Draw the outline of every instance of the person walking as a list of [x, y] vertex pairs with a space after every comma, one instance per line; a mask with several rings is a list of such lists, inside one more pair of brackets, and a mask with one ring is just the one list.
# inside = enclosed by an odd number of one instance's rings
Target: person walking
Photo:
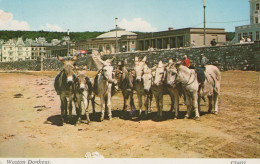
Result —
[[201, 54], [200, 65], [201, 67], [205, 69], [205, 65], [207, 64], [207, 58], [203, 55], [205, 54]]
[[189, 68], [190, 66], [190, 59], [186, 56], [188, 55], [184, 55], [183, 65]]

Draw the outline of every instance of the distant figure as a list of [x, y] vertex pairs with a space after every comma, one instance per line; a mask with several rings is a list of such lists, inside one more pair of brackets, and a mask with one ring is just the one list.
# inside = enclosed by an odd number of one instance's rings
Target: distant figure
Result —
[[205, 54], [201, 54], [200, 63], [201, 68], [205, 68], [205, 66], [207, 63], [207, 58], [203, 55]]
[[246, 40], [242, 37], [240, 40], [240, 43], [244, 43], [245, 41]]
[[247, 42], [251, 42], [251, 38], [249, 36], [247, 39]]
[[216, 46], [217, 43], [215, 39], [211, 40], [210, 44], [212, 45], [210, 46]]
[[190, 59], [186, 56], [188, 55], [184, 55], [183, 65], [189, 68], [190, 66]]
[[195, 47], [196, 45], [195, 46], [195, 41], [193, 40], [191, 44], [191, 47]]

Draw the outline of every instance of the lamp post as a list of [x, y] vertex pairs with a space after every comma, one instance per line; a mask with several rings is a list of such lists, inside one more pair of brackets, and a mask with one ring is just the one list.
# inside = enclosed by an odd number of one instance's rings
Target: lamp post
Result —
[[68, 50], [67, 55], [69, 58], [69, 39], [70, 41], [69, 34], [70, 30], [68, 28], [67, 32], [67, 36], [68, 46]]
[[117, 36], [117, 32], [118, 22], [118, 18], [115, 18], [116, 32], [116, 42], [115, 49], [115, 53], [117, 53], [118, 45]]
[[204, 16], [204, 47], [206, 44], [206, 0], [203, 0]]

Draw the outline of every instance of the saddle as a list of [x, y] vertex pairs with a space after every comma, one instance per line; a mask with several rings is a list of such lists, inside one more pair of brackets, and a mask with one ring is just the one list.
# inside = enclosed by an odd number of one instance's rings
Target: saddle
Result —
[[205, 72], [205, 67], [196, 67], [195, 70], [197, 74], [197, 79], [200, 84], [204, 83], [205, 79], [206, 79]]

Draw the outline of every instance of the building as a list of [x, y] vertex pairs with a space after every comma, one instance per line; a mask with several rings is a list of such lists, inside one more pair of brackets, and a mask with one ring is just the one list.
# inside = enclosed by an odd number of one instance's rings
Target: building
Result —
[[46, 47], [46, 53], [45, 58], [53, 58], [59, 56], [67, 56], [68, 54], [68, 48], [69, 50], [69, 54], [72, 55], [76, 53], [75, 44], [76, 43], [69, 41], [71, 40], [66, 40], [65, 36], [62, 41], [56, 40], [58, 39], [53, 39], [51, 42], [51, 46]]
[[[204, 46], [204, 29], [202, 28], [191, 28], [177, 29], [169, 28], [168, 31], [164, 31], [158, 32], [149, 33], [141, 34], [137, 36], [137, 50], [148, 50], [150, 46], [151, 47], [157, 49], [166, 49], [184, 47], [190, 47], [192, 42], [196, 42], [194, 46]], [[222, 44], [226, 42], [226, 36], [225, 29], [219, 28], [206, 28], [206, 46], [210, 46], [210, 45], [211, 40], [216, 39], [217, 43]]]
[[[129, 52], [138, 50], [140, 51], [147, 50], [151, 47], [155, 49], [166, 49], [184, 47], [189, 47], [192, 41], [195, 41], [196, 46], [204, 46], [204, 28], [192, 28], [178, 29], [174, 30], [173, 28], [169, 28], [168, 31], [155, 32], [149, 33], [145, 33], [137, 35], [136, 33], [130, 32], [120, 28], [119, 27], [117, 31], [114, 29], [106, 33], [102, 34], [95, 38], [93, 38], [82, 40], [76, 43], [75, 50], [82, 50], [95, 49], [102, 53], [107, 54], [115, 53], [116, 39], [118, 42], [118, 52]], [[210, 45], [211, 40], [215, 39], [220, 44], [226, 43], [226, 34], [224, 29], [220, 28], [206, 28], [206, 46]]]
[[235, 36], [233, 40], [232, 41], [233, 43], [237, 43], [243, 40], [243, 37], [246, 42], [247, 38], [250, 38], [251, 41], [256, 41], [260, 40], [260, 0], [249, 0], [250, 6], [250, 24], [248, 25], [241, 26], [237, 26], [235, 29]]
[[21, 37], [17, 40], [11, 39], [8, 41], [2, 44], [2, 56], [1, 61], [4, 62], [13, 61], [30, 60], [31, 58], [31, 49], [30, 45], [24, 43]]
[[117, 46], [118, 51], [122, 51], [128, 49], [128, 50], [133, 49], [135, 50], [136, 48], [136, 42], [137, 34], [132, 32], [127, 31], [118, 27], [116, 31], [116, 29], [113, 29], [106, 33], [104, 33], [100, 35], [95, 38], [93, 38], [82, 40], [78, 42], [77, 42], [75, 47], [77, 51], [82, 50], [86, 50], [93, 49], [97, 50], [102, 53], [107, 54], [115, 53], [116, 51], [116, 41], [118, 48]]

